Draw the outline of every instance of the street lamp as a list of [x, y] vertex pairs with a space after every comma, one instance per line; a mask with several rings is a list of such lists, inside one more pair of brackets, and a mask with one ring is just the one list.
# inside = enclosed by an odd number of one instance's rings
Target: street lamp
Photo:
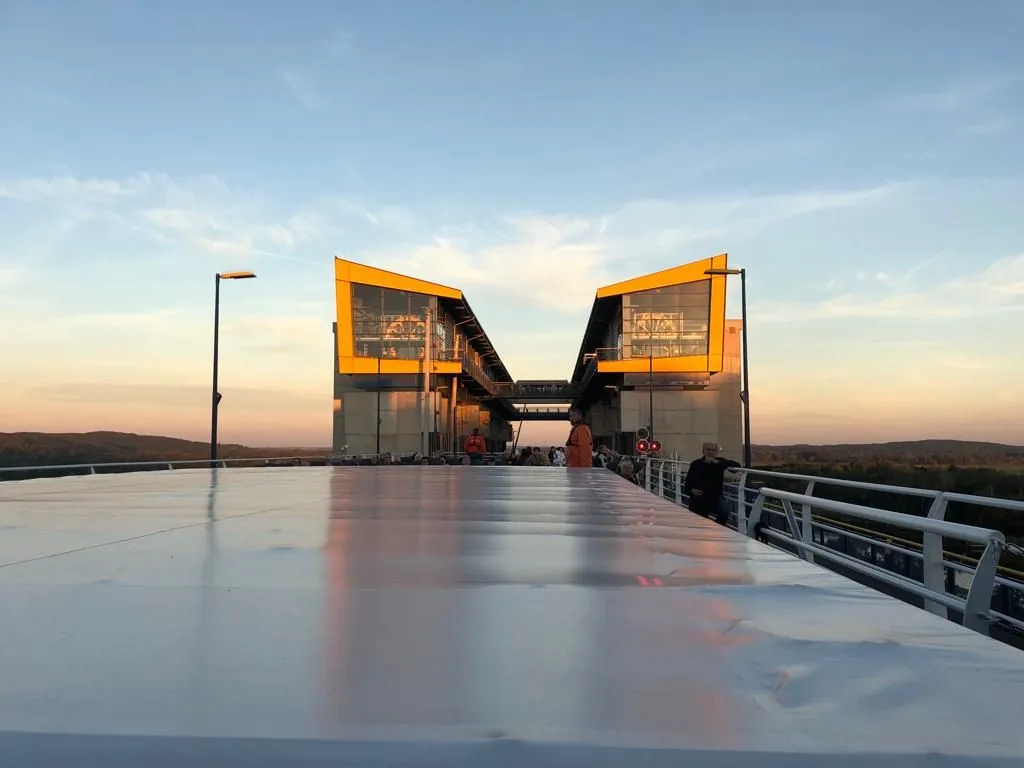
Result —
[[215, 277], [215, 305], [214, 328], [213, 361], [213, 372], [211, 418], [210, 456], [212, 466], [216, 466], [218, 447], [217, 433], [218, 429], [218, 409], [221, 396], [218, 390], [219, 329], [220, 280], [230, 280], [256, 278], [256, 273], [245, 271], [235, 272], [217, 273]]
[[712, 269], [705, 270], [705, 275], [712, 276], [722, 276], [739, 275], [741, 283], [742, 356], [742, 385], [741, 400], [743, 404], [744, 422], [744, 466], [750, 468], [752, 464], [752, 448], [750, 432], [749, 389], [748, 342], [748, 334], [746, 288], [746, 270], [742, 268], [738, 269]]

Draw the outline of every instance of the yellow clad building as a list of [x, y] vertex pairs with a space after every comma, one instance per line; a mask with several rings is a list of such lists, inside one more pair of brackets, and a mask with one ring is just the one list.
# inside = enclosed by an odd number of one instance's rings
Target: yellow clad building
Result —
[[360, 454], [456, 451], [475, 427], [484, 435], [491, 450], [501, 451], [513, 437], [514, 425], [525, 419], [565, 420], [569, 403], [583, 408], [596, 440], [630, 453], [639, 435], [649, 430], [662, 445], [662, 455], [697, 457], [702, 441], [717, 441], [729, 456], [740, 457], [742, 440], [739, 371], [741, 324], [725, 315], [726, 276], [706, 273], [728, 269], [724, 254], [599, 288], [569, 380], [513, 380], [461, 290], [342, 259], [335, 259], [337, 318], [335, 325], [334, 453]]

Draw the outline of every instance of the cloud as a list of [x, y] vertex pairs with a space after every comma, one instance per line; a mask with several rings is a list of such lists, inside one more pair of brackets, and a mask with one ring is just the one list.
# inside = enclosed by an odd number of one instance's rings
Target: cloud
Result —
[[815, 189], [789, 193], [740, 195], [678, 200], [643, 200], [629, 203], [607, 214], [607, 233], [610, 238], [627, 240], [633, 245], [644, 250], [662, 253], [703, 241], [725, 242], [731, 238], [795, 219], [833, 210], [858, 208], [891, 201], [914, 190], [914, 184], [894, 182], [867, 187], [842, 190]]
[[243, 259], [256, 255], [286, 258], [301, 247], [319, 241], [329, 253], [331, 237], [344, 231], [350, 243], [355, 229], [366, 245], [353, 255], [358, 259], [460, 286], [499, 290], [534, 306], [569, 314], [589, 308], [595, 286], [684, 261], [687, 247], [718, 253], [732, 239], [782, 222], [831, 210], [868, 206], [891, 200], [910, 187], [904, 183], [845, 190], [811, 190], [786, 194], [740, 195], [710, 199], [641, 200], [591, 214], [525, 212], [481, 222], [465, 220], [465, 213], [436, 206], [421, 209], [327, 197], [306, 202], [299, 210], [284, 212], [257, 194], [233, 188], [214, 174], [180, 178], [145, 171], [123, 179], [82, 180], [71, 177], [0, 180], [0, 188], [13, 199], [77, 211], [84, 204], [109, 215], [111, 221], [161, 242], [216, 256]]
[[897, 107], [908, 110], [945, 114], [967, 111], [989, 102], [1001, 95], [1017, 83], [1017, 78], [1005, 75], [970, 77], [957, 78], [943, 87], [931, 91], [900, 97], [895, 103]]
[[339, 60], [343, 59], [352, 49], [355, 37], [351, 31], [339, 26], [320, 43], [311, 45], [308, 49], [311, 53], [305, 57], [301, 65], [292, 64], [277, 67], [275, 73], [289, 94], [310, 112], [322, 112], [330, 106], [330, 101], [322, 83], [330, 78], [333, 72], [337, 71]]
[[105, 179], [89, 179], [81, 180], [68, 176], [47, 178], [37, 177], [4, 181], [0, 181], [0, 197], [25, 202], [58, 201], [71, 201], [79, 203], [99, 203], [120, 197], [136, 197], [144, 193], [148, 186], [150, 179], [145, 175], [137, 175], [125, 180]]
[[116, 328], [126, 328], [134, 330], [140, 330], [144, 328], [163, 327], [172, 322], [179, 322], [181, 318], [186, 316], [186, 310], [182, 308], [169, 308], [150, 312], [134, 313], [86, 313], [67, 316], [57, 320], [60, 324], [70, 328], [88, 329], [93, 328], [111, 329]]
[[[288, 253], [323, 236], [327, 226], [324, 214], [317, 208], [281, 213], [258, 195], [231, 187], [220, 177], [212, 175], [177, 178], [158, 173], [141, 172], [122, 179], [80, 179], [70, 176], [0, 180], [0, 198], [38, 207], [54, 214], [45, 229], [48, 235], [59, 231], [65, 235], [84, 223], [101, 217], [131, 232], [146, 234], [157, 241], [215, 255], [245, 258], [256, 254], [287, 258]], [[324, 213], [331, 208], [326, 203], [322, 206]]]
[[[447, 226], [439, 233], [403, 244], [400, 249], [368, 249], [356, 255], [357, 260], [463, 288], [514, 296], [528, 305], [565, 314], [587, 311], [592, 303], [596, 286], [681, 263], [685, 246], [699, 246], [708, 254], [717, 252], [734, 237], [789, 220], [831, 210], [868, 206], [891, 200], [912, 187], [906, 184], [888, 184], [860, 189], [807, 191], [790, 194], [746, 195], [713, 199], [649, 200], [635, 201], [597, 215], [521, 215], [502, 218], [485, 226]], [[406, 216], [405, 229], [416, 229]]]
[[[751, 307], [751, 314], [758, 322], [789, 323], [818, 319], [879, 318], [938, 319], [963, 318], [1024, 310], [1024, 254], [998, 259], [978, 273], [962, 275], [927, 289], [906, 290], [910, 278], [895, 280], [888, 278], [875, 281], [874, 292], [848, 293], [811, 303], [780, 302], [756, 304]], [[907, 274], [912, 276], [920, 271], [920, 265]]]
[[961, 77], [936, 90], [901, 97], [894, 100], [893, 107], [898, 111], [916, 114], [924, 114], [949, 120], [954, 128], [968, 135], [980, 137], [1002, 134], [1013, 128], [1017, 120], [1010, 96], [1021, 83], [1020, 76], [1002, 75]]
[[151, 223], [159, 236], [172, 239], [178, 239], [195, 248], [213, 254], [224, 255], [247, 256], [254, 252], [254, 239], [250, 233], [228, 225], [217, 217], [208, 213], [179, 209], [158, 208], [141, 211], [141, 217]]
[[993, 293], [998, 296], [1007, 297], [1024, 296], [1024, 254], [998, 259], [978, 275], [954, 283], [952, 287], [956, 289]]
[[[44, 401], [85, 404], [114, 404], [151, 406], [156, 403], [168, 408], [183, 408], [208, 407], [210, 392], [208, 385], [151, 384], [77, 381], [34, 387], [30, 394]], [[318, 405], [326, 410], [330, 401], [325, 393], [284, 389], [240, 387], [223, 387], [225, 402], [230, 399], [232, 406], [239, 410], [301, 411]]]
[[343, 28], [337, 28], [329, 37], [324, 46], [325, 53], [328, 59], [337, 59], [343, 57], [352, 50], [355, 38], [354, 33], [350, 30]]
[[224, 336], [241, 340], [242, 343], [254, 350], [279, 354], [289, 354], [323, 348], [330, 345], [331, 321], [331, 313], [334, 307], [330, 307], [324, 315], [303, 315], [287, 316], [253, 315], [247, 314], [230, 318], [222, 323]]
[[277, 69], [277, 75], [289, 93], [294, 98], [306, 109], [310, 111], [321, 111], [330, 106], [327, 98], [311, 76], [304, 70], [294, 67], [282, 67]]
[[461, 237], [436, 237], [432, 242], [421, 244], [401, 253], [373, 254], [372, 262], [393, 270], [428, 277], [433, 280], [466, 289], [489, 287], [543, 309], [569, 314], [590, 306], [593, 300], [595, 283], [611, 282], [611, 273], [607, 268], [604, 248], [596, 234], [601, 223], [579, 218], [554, 217], [550, 218], [519, 218], [506, 220], [498, 235], [502, 242], [482, 244], [474, 242], [473, 232]]
[[332, 210], [346, 217], [354, 216], [367, 222], [375, 227], [392, 231], [402, 231], [409, 232], [416, 226], [418, 218], [412, 210], [405, 206], [393, 205], [371, 205], [351, 199], [337, 199], [330, 202]]
[[0, 263], [0, 290], [12, 288], [22, 283], [26, 278], [28, 274], [27, 268], [24, 265], [15, 263]]

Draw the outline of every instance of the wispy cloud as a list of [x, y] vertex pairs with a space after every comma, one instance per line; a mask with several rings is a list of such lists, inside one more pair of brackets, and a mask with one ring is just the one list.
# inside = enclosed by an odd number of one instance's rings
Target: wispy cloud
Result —
[[467, 289], [498, 289], [538, 308], [570, 314], [588, 309], [593, 301], [595, 287], [641, 272], [679, 264], [681, 250], [689, 246], [702, 247], [708, 253], [722, 251], [730, 239], [783, 222], [835, 209], [863, 207], [893, 199], [913, 186], [896, 183], [861, 189], [804, 191], [791, 194], [734, 196], [714, 199], [648, 200], [632, 202], [606, 212], [589, 215], [526, 215], [507, 217], [484, 226], [446, 226], [441, 234], [428, 235], [419, 241], [408, 242], [398, 249], [369, 250], [354, 256], [389, 269], [423, 275]]
[[291, 64], [277, 67], [275, 71], [277, 77], [291, 96], [310, 112], [321, 112], [330, 107], [330, 99], [323, 82], [331, 80], [332, 67], [336, 68], [340, 60], [349, 54], [353, 47], [355, 37], [351, 30], [339, 27], [329, 34], [322, 43], [310, 47], [311, 54], [300, 64]]
[[[190, 251], [240, 258], [261, 255], [285, 257], [293, 250], [324, 235], [325, 216], [317, 207], [281, 214], [256, 194], [231, 188], [222, 178], [211, 175], [177, 178], [157, 173], [143, 172], [121, 179], [80, 179], [70, 176], [0, 180], [0, 198], [53, 211], [53, 218], [46, 231], [61, 231], [66, 235], [83, 223], [102, 216], [132, 232], [147, 234], [159, 242], [183, 246]], [[321, 206], [326, 213], [329, 205]]]
[[150, 177], [144, 173], [125, 180], [109, 179], [79, 179], [68, 176], [46, 178], [38, 177], [0, 181], [0, 197], [25, 202], [34, 202], [60, 200], [82, 203], [93, 202], [100, 202], [119, 197], [134, 197], [143, 194], [150, 184]]
[[245, 314], [228, 319], [223, 323], [224, 333], [240, 340], [242, 344], [257, 351], [278, 354], [294, 354], [323, 348], [333, 307], [328, 307], [323, 314], [279, 315], [263, 315]]
[[610, 281], [611, 273], [607, 266], [607, 256], [597, 234], [600, 224], [585, 219], [553, 218], [519, 218], [504, 221], [499, 243], [474, 243], [474, 232], [461, 236], [436, 237], [431, 241], [397, 252], [367, 254], [370, 261], [394, 270], [430, 277], [435, 280], [469, 289], [492, 287], [543, 309], [572, 313], [589, 306], [593, 299], [594, 281]]
[[934, 90], [904, 96], [896, 99], [892, 104], [897, 110], [917, 115], [926, 115], [947, 120], [958, 130], [968, 135], [989, 136], [1004, 133], [1012, 128], [1019, 120], [1019, 112], [1013, 104], [1012, 93], [1021, 86], [1022, 80], [1018, 75], [992, 75], [988, 76], [962, 77]]
[[277, 75], [291, 96], [297, 100], [302, 106], [308, 110], [316, 112], [324, 110], [329, 106], [329, 102], [325, 94], [310, 74], [303, 69], [296, 67], [282, 67], [277, 69]]
[[1004, 93], [1017, 83], [1017, 78], [1006, 75], [995, 75], [980, 77], [962, 77], [934, 90], [905, 96], [896, 100], [896, 106], [908, 110], [936, 113], [954, 113], [972, 109], [989, 102]]
[[101, 328], [105, 329], [122, 328], [138, 330], [144, 327], [151, 329], [155, 326], [164, 327], [169, 323], [178, 320], [186, 314], [184, 308], [168, 308], [148, 312], [134, 313], [118, 313], [114, 312], [74, 314], [59, 319], [60, 323], [69, 328]]
[[337, 59], [342, 57], [349, 53], [353, 47], [355, 39], [355, 35], [350, 29], [344, 28], [337, 28], [328, 38], [324, 46], [326, 54], [329, 59]]
[[27, 275], [27, 269], [24, 264], [12, 263], [9, 264], [0, 262], [0, 290], [9, 289], [23, 282]]
[[877, 318], [905, 318], [928, 319], [961, 318], [1024, 311], [1024, 254], [995, 260], [986, 268], [976, 273], [963, 275], [930, 287], [907, 290], [910, 280], [875, 279], [875, 290], [866, 290], [859, 293], [847, 293], [811, 303], [785, 302], [754, 304], [750, 313], [760, 322], [789, 323], [818, 319]]
[[[207, 405], [210, 394], [206, 385], [155, 384], [76, 381], [42, 386], [33, 389], [33, 394], [45, 401], [80, 403], [141, 405], [148, 406], [154, 403], [160, 403], [161, 407], [184, 408], [198, 408]], [[234, 408], [249, 410], [269, 409], [275, 412], [306, 409], [312, 406], [327, 405], [319, 392], [264, 388], [232, 387], [224, 393]]]

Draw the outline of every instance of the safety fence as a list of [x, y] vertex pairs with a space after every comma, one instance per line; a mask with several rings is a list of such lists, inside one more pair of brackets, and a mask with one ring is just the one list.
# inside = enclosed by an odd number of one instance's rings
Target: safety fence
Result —
[[[986, 633], [996, 627], [1024, 637], [1024, 571], [998, 564], [1003, 552], [1024, 557], [1024, 547], [1006, 540], [1001, 532], [979, 525], [967, 525], [946, 520], [951, 506], [997, 509], [1024, 514], [1024, 502], [915, 488], [752, 469], [736, 469], [726, 479], [722, 522], [733, 528], [918, 605], [934, 613]], [[688, 462], [646, 458], [640, 460], [640, 484], [651, 492], [685, 506], [690, 502], [684, 488]], [[915, 515], [885, 509], [898, 497], [917, 499], [923, 514]], [[846, 495], [846, 499], [826, 498]]]

